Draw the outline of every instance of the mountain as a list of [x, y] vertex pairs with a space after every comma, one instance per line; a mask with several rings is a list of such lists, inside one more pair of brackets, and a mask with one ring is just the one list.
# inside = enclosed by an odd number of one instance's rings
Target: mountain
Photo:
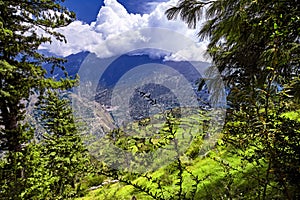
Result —
[[[59, 57], [65, 59], [66, 61], [64, 64], [64, 66], [69, 76], [74, 76], [78, 73], [80, 66], [86, 57], [89, 53], [90, 52], [79, 52], [81, 53], [73, 54], [72, 54], [66, 57]], [[46, 64], [43, 66], [47, 71], [47, 77], [54, 77], [58, 79], [61, 78], [65, 77], [65, 72], [61, 68], [57, 68], [57, 66], [52, 73], [52, 65], [48, 64]], [[44, 51], [40, 52], [47, 56], [57, 56], [55, 55], [50, 53], [46, 51]]]
[[[81, 52], [79, 53], [70, 55], [65, 58], [67, 62], [64, 65], [68, 75], [74, 76], [78, 73], [81, 81], [79, 89], [76, 90], [87, 103], [78, 100], [79, 96], [75, 97], [82, 108], [86, 106], [89, 107], [81, 110], [91, 110], [94, 104], [90, 102], [96, 102], [101, 108], [97, 108], [99, 112], [97, 113], [98, 119], [106, 119], [99, 124], [102, 130], [104, 126], [110, 128], [114, 127], [113, 122], [119, 121], [120, 117], [122, 122], [117, 122], [117, 124], [122, 124], [124, 119], [140, 120], [156, 114], [162, 110], [167, 110], [180, 107], [202, 107], [208, 105], [208, 90], [198, 91], [197, 81], [201, 78], [204, 71], [210, 64], [204, 62], [170, 61], [166, 61], [161, 57], [152, 57], [147, 55], [139, 54], [129, 55], [125, 54], [118, 57], [102, 59], [88, 52]], [[48, 65], [43, 66], [47, 71], [49, 76], [55, 77], [57, 79], [63, 78], [65, 73], [62, 69], [57, 68], [51, 73], [52, 66]], [[91, 118], [90, 113], [83, 113], [86, 119]]]
[[[100, 93], [105, 91], [109, 93], [107, 90], [112, 90], [127, 72], [131, 72], [132, 76], [126, 79], [125, 85], [129, 85], [136, 81], [136, 79], [147, 79], [149, 74], [154, 72], [159, 75], [168, 73], [174, 77], [183, 76], [193, 87], [197, 96], [202, 97], [208, 91], [202, 91], [198, 92], [196, 82], [201, 78], [204, 71], [210, 64], [205, 62], [169, 61], [165, 61], [162, 57], [156, 58], [146, 55], [122, 55], [116, 58], [112, 59], [112, 61], [109, 65], [105, 66], [103, 59], [99, 58], [95, 55], [88, 52], [81, 52], [79, 53], [70, 55], [64, 58], [67, 61], [64, 65], [69, 76], [74, 76], [78, 73], [85, 76], [81, 78], [91, 77], [98, 71], [102, 71], [101, 77], [98, 77], [96, 100], [97, 98], [100, 103], [110, 106], [110, 102], [108, 102], [110, 94], [104, 95]], [[57, 68], [51, 73], [52, 69], [51, 65], [48, 64], [43, 67], [47, 70], [47, 76], [49, 77], [62, 78], [66, 76], [64, 70]], [[140, 66], [149, 64], [148, 69], [149, 72], [141, 74], [142, 70], [138, 70], [132, 71]], [[159, 67], [164, 65], [171, 69], [175, 72], [170, 72], [167, 68]], [[81, 67], [86, 71], [79, 71]], [[83, 68], [82, 66], [83, 62], [85, 62]]]

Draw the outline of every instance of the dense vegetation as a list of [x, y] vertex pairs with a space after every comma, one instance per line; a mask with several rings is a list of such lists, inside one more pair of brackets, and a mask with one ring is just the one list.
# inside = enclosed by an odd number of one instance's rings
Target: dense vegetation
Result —
[[[210, 151], [204, 154], [200, 151], [206, 148], [206, 123], [209, 123], [204, 110], [193, 111], [193, 118], [199, 122], [190, 146], [182, 153], [177, 138], [184, 134], [188, 129], [178, 128], [179, 121], [191, 127], [185, 115], [176, 118], [176, 110], [160, 113], [167, 121], [158, 133], [159, 139], [147, 136], [153, 125], [147, 124], [147, 120], [134, 123], [130, 127], [141, 127], [140, 137], [128, 137], [120, 128], [107, 135], [107, 143], [113, 143], [126, 151], [143, 154], [166, 146], [175, 149], [174, 160], [164, 167], [146, 172], [134, 172], [129, 170], [132, 166], [120, 169], [112, 168], [109, 162], [90, 156], [84, 146], [68, 100], [68, 89], [76, 85], [77, 78], [67, 76], [59, 81], [46, 77], [42, 67], [42, 63], [52, 63], [54, 67], [62, 67], [62, 60], [55, 58], [48, 58], [38, 53], [37, 49], [41, 43], [51, 41], [50, 36], [63, 41], [64, 37], [52, 29], [68, 25], [74, 18], [74, 14], [59, 5], [60, 1], [25, 1], [21, 0], [11, 1], [2, 0], [0, 10], [0, 77], [0, 149], [1, 153], [0, 170], [0, 199], [66, 199], [86, 195], [81, 199], [300, 199], [300, 83], [299, 70], [300, 62], [299, 53], [300, 11], [296, 0], [269, 1], [229, 0], [202, 1], [192, 0], [180, 0], [177, 5], [166, 11], [166, 15], [170, 20], [179, 17], [191, 27], [196, 27], [203, 16], [206, 20], [199, 33], [199, 38], [209, 38], [208, 54], [212, 57], [212, 65], [219, 70], [229, 94], [225, 125], [217, 144], [207, 147]], [[36, 113], [36, 117], [39, 127], [27, 119], [28, 112]], [[31, 98], [36, 98], [36, 103], [33, 110], [25, 109]], [[97, 190], [87, 193], [92, 186], [100, 186]], [[49, 37], [39, 35], [38, 30], [48, 33]], [[97, 151], [97, 144], [90, 144], [92, 150]], [[206, 82], [202, 82], [199, 87], [205, 86]], [[151, 105], [153, 99], [148, 99]]]
[[[47, 63], [53, 64], [53, 68], [62, 66], [62, 60], [52, 57], [46, 57], [37, 51], [40, 44], [51, 41], [51, 37], [58, 40], [64, 41], [64, 37], [53, 29], [66, 26], [74, 20], [74, 14], [60, 5], [61, 1], [44, 0], [40, 1], [26, 1], [22, 0], [12, 1], [0, 1], [1, 8], [0, 13], [0, 75], [1, 79], [0, 86], [0, 150], [1, 154], [0, 171], [0, 199], [63, 199], [76, 196], [80, 189], [78, 185], [81, 176], [85, 174], [88, 156], [78, 133], [69, 101], [66, 96], [67, 89], [73, 87], [77, 80], [66, 75], [65, 79], [58, 81], [52, 78], [46, 78], [46, 72], [41, 65]], [[29, 120], [29, 112], [37, 116], [35, 120]], [[35, 101], [35, 105], [27, 105]]]

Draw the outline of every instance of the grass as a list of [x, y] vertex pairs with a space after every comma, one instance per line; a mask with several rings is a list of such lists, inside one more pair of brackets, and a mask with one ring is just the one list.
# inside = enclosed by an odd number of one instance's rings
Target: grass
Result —
[[[198, 134], [194, 135], [193, 142], [190, 143], [190, 147], [185, 149], [185, 153], [180, 156], [181, 165], [183, 166], [182, 181], [182, 189], [185, 196], [180, 199], [194, 199], [198, 200], [203, 199], [254, 199], [257, 197], [249, 195], [257, 194], [258, 186], [265, 176], [266, 168], [267, 168], [263, 160], [260, 164], [251, 163], [244, 160], [239, 156], [237, 152], [233, 152], [233, 149], [228, 149], [222, 145], [207, 145], [210, 147], [214, 146], [204, 154], [199, 154], [201, 147], [205, 146], [201, 131], [204, 129], [200, 127]], [[175, 158], [173, 162], [168, 163], [154, 171], [148, 173], [148, 177], [151, 177], [151, 182], [141, 174], [139, 176], [128, 176], [128, 181], [129, 179], [133, 185], [127, 185], [125, 183], [119, 182], [105, 185], [93, 191], [88, 192], [86, 196], [76, 199], [81, 200], [131, 200], [134, 195], [139, 200], [149, 200], [154, 198], [132, 186], [135, 184], [147, 188], [154, 193], [162, 194], [163, 199], [174, 199], [180, 188], [177, 184], [179, 180], [179, 171], [178, 163]], [[284, 116], [294, 120], [299, 120], [300, 111], [287, 113]], [[179, 138], [184, 129], [179, 128], [177, 133]], [[157, 181], [162, 185], [163, 190], [157, 187]], [[194, 115], [192, 119], [196, 121], [202, 121]], [[147, 126], [143, 130], [150, 130]], [[273, 190], [269, 186], [268, 190]], [[214, 141], [205, 141], [209, 143]], [[156, 162], [160, 163], [161, 159]], [[270, 191], [269, 194], [274, 194]], [[197, 178], [198, 182], [194, 180]], [[135, 123], [133, 126], [137, 126]]]
[[[193, 186], [194, 182], [191, 175], [187, 172], [192, 172], [194, 176], [201, 180], [197, 186], [197, 191], [195, 194], [195, 199], [208, 199], [214, 196], [220, 196], [226, 195], [226, 191], [229, 184], [227, 183], [231, 181], [225, 168], [226, 164], [220, 162], [230, 162], [231, 168], [239, 168], [241, 162], [240, 158], [231, 154], [224, 149], [222, 150], [218, 149], [214, 149], [205, 157], [199, 157], [193, 160], [187, 158], [183, 156], [182, 159], [186, 167], [186, 169], [183, 174], [183, 190], [186, 194], [188, 198], [192, 193]], [[138, 199], [147, 200], [154, 199], [153, 198], [139, 191], [132, 186], [119, 182], [103, 186], [96, 190], [90, 192], [84, 197], [76, 199], [79, 200], [112, 200], [116, 199], [125, 200], [130, 200], [134, 195]], [[178, 191], [178, 186], [175, 184], [178, 179], [178, 169], [176, 169], [176, 161], [151, 173], [149, 176], [160, 181], [164, 186], [164, 198], [168, 199]], [[244, 175], [237, 170], [232, 175], [231, 179], [235, 179], [232, 184], [240, 187], [249, 183], [239, 181], [237, 180]], [[132, 182], [141, 185], [151, 187], [151, 183], [144, 178], [140, 177], [133, 180]], [[162, 192], [154, 187], [152, 187], [152, 191]], [[251, 167], [247, 165], [249, 173], [252, 171]]]
[[[203, 138], [203, 121], [209, 119], [203, 111], [199, 115], [197, 111], [187, 109], [181, 112], [185, 116], [180, 118], [181, 125], [177, 126], [176, 133], [172, 136], [163, 132], [169, 129], [161, 124], [150, 124], [143, 126], [139, 126], [139, 121], [129, 125], [131, 127], [126, 130], [131, 130], [140, 133], [131, 138], [132, 134], [128, 136], [123, 137], [121, 132], [121, 137], [117, 138], [116, 143], [117, 144], [121, 145], [120, 148], [125, 148], [135, 152], [136, 154], [137, 148], [133, 148], [132, 144], [134, 144], [138, 147], [146, 144], [148, 147], [155, 145], [159, 141], [163, 141], [165, 146], [165, 148], [171, 148], [173, 144], [165, 141], [165, 138], [174, 138], [179, 140], [179, 145], [184, 146], [183, 150], [185, 153], [180, 158], [183, 164], [189, 172], [191, 172], [200, 179], [206, 179], [209, 174], [210, 179], [216, 180], [225, 176], [221, 173], [223, 169], [216, 161], [208, 157], [199, 157], [199, 151], [201, 150], [201, 146], [208, 149], [214, 145], [208, 143], [213, 142], [208, 140], [204, 142]], [[134, 194], [139, 199], [154, 199], [144, 193], [131, 186], [120, 182], [106, 185], [96, 190], [91, 191], [84, 197], [78, 198], [82, 200], [96, 199], [130, 199]], [[169, 163], [165, 166], [159, 168], [150, 174], [153, 180], [155, 179], [163, 185], [164, 191], [164, 198], [168, 198], [174, 194], [179, 187], [175, 184], [178, 180], [178, 170], [176, 161]], [[151, 192], [162, 192], [159, 190], [155, 189], [158, 184], [149, 182], [146, 178], [140, 178], [132, 179], [132, 183], [151, 188]], [[188, 195], [193, 185], [193, 181], [191, 176], [186, 170], [182, 175], [184, 183], [183, 184], [183, 189]], [[160, 127], [160, 135], [164, 137], [157, 139], [155, 135], [149, 136], [149, 132], [152, 132], [156, 127]], [[198, 188], [202, 190], [211, 180], [203, 180], [203, 183]], [[144, 139], [141, 145], [138, 138], [148, 138], [152, 142], [145, 144]], [[159, 165], [164, 162], [164, 158], [158, 157], [155, 163]], [[159, 116], [154, 116], [154, 118], [159, 118]]]

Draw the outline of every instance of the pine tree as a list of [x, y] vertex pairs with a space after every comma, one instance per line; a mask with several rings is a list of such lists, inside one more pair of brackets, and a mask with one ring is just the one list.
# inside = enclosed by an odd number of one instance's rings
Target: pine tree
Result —
[[[75, 15], [59, 4], [65, 0], [16, 0], [12, 1], [0, 0], [0, 109], [0, 150], [1, 154], [0, 167], [1, 180], [0, 181], [0, 197], [6, 199], [39, 199], [48, 192], [52, 178], [45, 175], [44, 165], [46, 161], [38, 156], [42, 155], [41, 148], [34, 141], [34, 130], [23, 121], [27, 114], [26, 105], [29, 101], [30, 95], [34, 93], [38, 96], [43, 96], [46, 90], [58, 88], [64, 90], [72, 87], [76, 81], [68, 78], [60, 81], [45, 77], [46, 71], [42, 68], [42, 64], [49, 63], [56, 67], [62, 67], [63, 60], [53, 57], [47, 57], [39, 53], [38, 49], [41, 44], [47, 42], [51, 42], [52, 38], [62, 41], [66, 41], [63, 36], [54, 29], [66, 26], [75, 19]], [[44, 186], [40, 183], [45, 181]]]
[[[33, 91], [38, 90], [42, 96], [43, 88], [56, 86], [65, 87], [67, 86], [54, 80], [45, 78], [45, 71], [40, 64], [45, 63], [51, 63], [56, 67], [63, 61], [54, 57], [48, 58], [37, 52], [39, 46], [43, 43], [51, 41], [51, 35], [60, 40], [65, 40], [62, 35], [54, 31], [53, 29], [68, 25], [74, 18], [74, 14], [70, 12], [65, 8], [60, 6], [58, 1], [47, 0], [45, 1], [31, 1], [17, 0], [15, 1], [0, 1], [0, 45], [0, 76], [1, 80], [0, 85], [0, 108], [1, 114], [0, 123], [2, 130], [0, 145], [0, 150], [6, 150], [16, 152], [20, 151], [22, 143], [26, 142], [28, 138], [22, 134], [20, 122], [23, 120], [26, 113], [24, 104], [29, 98]], [[38, 34], [38, 31], [45, 33], [43, 34]], [[45, 36], [47, 33], [49, 36]]]
[[79, 182], [84, 176], [89, 166], [89, 160], [88, 153], [79, 134], [71, 108], [70, 101], [67, 96], [63, 96], [61, 92], [55, 91], [48, 91], [46, 95], [41, 100], [41, 105], [39, 109], [41, 112], [40, 117], [41, 123], [45, 129], [45, 133], [43, 134], [43, 155], [46, 159], [46, 167], [54, 180], [50, 186], [53, 199], [63, 199], [71, 197], [74, 197], [80, 188]]

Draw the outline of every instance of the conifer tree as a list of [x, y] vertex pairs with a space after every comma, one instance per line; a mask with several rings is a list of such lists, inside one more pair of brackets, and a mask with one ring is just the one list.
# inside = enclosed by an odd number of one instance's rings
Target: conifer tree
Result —
[[[12, 1], [4, 0], [0, 0], [0, 150], [1, 154], [0, 167], [0, 197], [6, 199], [42, 199], [49, 195], [51, 183], [56, 179], [47, 174], [46, 168], [48, 163], [46, 158], [42, 151], [43, 147], [34, 141], [34, 129], [23, 121], [27, 114], [26, 105], [29, 101], [30, 96], [34, 93], [39, 97], [44, 95], [44, 92], [50, 89], [58, 89], [65, 90], [72, 87], [76, 81], [68, 78], [59, 81], [46, 77], [46, 71], [42, 68], [42, 64], [48, 63], [53, 65], [53, 68], [58, 67], [62, 67], [63, 60], [53, 57], [47, 57], [38, 52], [39, 46], [43, 43], [49, 42], [53, 39], [66, 42], [64, 36], [54, 30], [54, 29], [66, 26], [75, 19], [74, 13], [69, 11], [60, 4], [65, 0], [16, 0]], [[78, 142], [75, 139], [68, 142]], [[73, 155], [68, 155], [74, 159]], [[71, 120], [67, 121], [72, 124]]]
[[70, 101], [67, 96], [63, 96], [61, 92], [55, 91], [48, 91], [46, 95], [42, 98], [39, 110], [41, 111], [40, 118], [42, 124], [45, 129], [45, 133], [41, 135], [44, 137], [43, 144], [43, 156], [46, 160], [46, 167], [54, 181], [51, 183], [50, 187], [52, 198], [57, 199], [65, 199], [70, 197], [74, 197], [80, 188], [79, 182], [84, 176], [87, 171], [89, 158], [87, 151], [79, 134], [71, 108]]
[[[34, 90], [40, 91], [42, 96], [43, 88], [51, 87], [59, 85], [65, 87], [54, 80], [45, 78], [45, 71], [41, 66], [42, 63], [52, 63], [54, 67], [60, 64], [63, 60], [52, 57], [48, 58], [38, 52], [38, 47], [43, 43], [51, 41], [51, 35], [62, 42], [65, 38], [53, 29], [68, 25], [74, 18], [74, 14], [58, 4], [62, 1], [43, 0], [33, 1], [17, 0], [15, 1], [0, 1], [0, 61], [0, 106], [1, 116], [0, 120], [1, 130], [1, 143], [0, 149], [16, 152], [20, 151], [22, 145], [28, 138], [22, 134], [21, 126], [20, 122], [24, 119], [26, 112], [24, 111], [25, 103]], [[38, 34], [39, 31], [44, 33]]]

